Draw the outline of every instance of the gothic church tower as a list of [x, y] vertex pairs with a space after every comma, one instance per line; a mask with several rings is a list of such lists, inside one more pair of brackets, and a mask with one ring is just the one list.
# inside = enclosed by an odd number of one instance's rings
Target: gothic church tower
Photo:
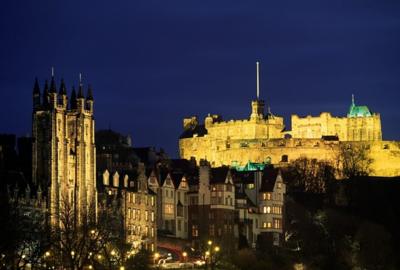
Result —
[[80, 80], [77, 95], [73, 87], [69, 102], [64, 81], [62, 79], [58, 94], [53, 73], [49, 87], [47, 80], [41, 93], [37, 78], [34, 85], [33, 97], [32, 134], [33, 138], [32, 177], [34, 185], [41, 188], [47, 197], [47, 207], [49, 211], [51, 223], [55, 225], [60, 223], [59, 216], [62, 215], [63, 207], [67, 206], [74, 211], [76, 225], [96, 220], [97, 204], [95, 145], [95, 130], [93, 112], [93, 103], [92, 88], [88, 87], [86, 98], [84, 97], [83, 86]]

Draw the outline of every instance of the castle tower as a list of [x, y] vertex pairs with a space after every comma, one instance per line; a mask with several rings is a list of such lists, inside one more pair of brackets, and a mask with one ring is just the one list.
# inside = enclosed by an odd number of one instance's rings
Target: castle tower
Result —
[[32, 178], [35, 185], [39, 187], [47, 198], [47, 206], [49, 210], [50, 218], [53, 225], [59, 224], [59, 218], [65, 206], [71, 207], [75, 214], [75, 220], [77, 224], [91, 221], [95, 221], [97, 211], [96, 207], [97, 193], [96, 186], [95, 145], [94, 136], [95, 130], [93, 114], [93, 96], [90, 102], [90, 109], [86, 109], [83, 94], [83, 86], [80, 82], [78, 99], [73, 89], [71, 96], [71, 103], [69, 107], [65, 84], [62, 79], [58, 94], [53, 73], [49, 90], [46, 80], [42, 103], [40, 103], [40, 90], [36, 81], [34, 86], [33, 99], [32, 134], [33, 138]]
[[264, 101], [259, 99], [260, 89], [260, 79], [259, 72], [260, 66], [259, 68], [259, 63], [257, 60], [256, 65], [256, 85], [257, 93], [256, 100], [253, 100], [251, 104], [252, 108], [252, 112], [250, 118], [252, 120], [256, 121], [264, 118]]

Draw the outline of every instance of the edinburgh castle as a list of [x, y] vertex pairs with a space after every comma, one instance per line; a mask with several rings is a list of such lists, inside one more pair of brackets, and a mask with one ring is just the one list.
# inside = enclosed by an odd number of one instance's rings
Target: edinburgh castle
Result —
[[214, 168], [223, 165], [234, 166], [245, 166], [248, 162], [269, 163], [280, 166], [284, 166], [288, 163], [302, 157], [327, 161], [336, 166], [340, 166], [340, 148], [364, 146], [367, 150], [372, 162], [370, 175], [377, 176], [400, 176], [400, 169], [398, 165], [400, 161], [400, 143], [395, 141], [383, 141], [382, 136], [380, 114], [371, 112], [367, 106], [357, 106], [353, 98], [346, 117], [333, 117], [329, 112], [324, 112], [316, 117], [309, 116], [303, 117], [292, 115], [291, 124], [293, 130], [286, 130], [283, 118], [272, 114], [270, 108], [265, 114], [264, 101], [259, 98], [259, 80], [257, 71], [257, 99], [252, 101], [250, 119], [223, 121], [220, 115], [209, 115], [204, 119], [204, 123], [199, 123], [197, 117], [184, 118], [183, 123], [184, 130], [179, 141], [180, 157], [186, 159], [195, 158], [197, 162], [203, 159], [208, 160]]

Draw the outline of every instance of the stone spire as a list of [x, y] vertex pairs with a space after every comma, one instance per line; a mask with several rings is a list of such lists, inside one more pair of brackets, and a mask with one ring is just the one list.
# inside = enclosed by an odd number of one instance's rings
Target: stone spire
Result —
[[73, 85], [71, 94], [70, 107], [72, 109], [76, 109], [77, 107], [77, 101], [75, 88]]
[[40, 97], [40, 89], [39, 85], [38, 80], [36, 77], [35, 80], [33, 91], [33, 107], [34, 109], [38, 109], [39, 108], [41, 104]]
[[33, 91], [34, 96], [35, 94], [39, 94], [40, 96], [40, 90], [39, 83], [37, 78], [36, 76], [35, 81]]
[[45, 82], [43, 96], [43, 104], [44, 106], [48, 106], [49, 104], [49, 93], [48, 89], [49, 89], [48, 85], [48, 81], [46, 80]]
[[82, 84], [79, 85], [79, 86], [77, 98], [80, 99], [84, 99], [83, 88]]
[[86, 99], [89, 100], [93, 101], [93, 93], [91, 85], [89, 83], [88, 88], [88, 90]]
[[65, 84], [64, 79], [61, 79], [61, 83], [59, 91], [60, 96], [61, 95], [65, 95], [67, 94], [66, 92], [66, 88]]
[[55, 80], [53, 75], [52, 74], [50, 88], [50, 93], [55, 93], [57, 92], [56, 87], [56, 85]]

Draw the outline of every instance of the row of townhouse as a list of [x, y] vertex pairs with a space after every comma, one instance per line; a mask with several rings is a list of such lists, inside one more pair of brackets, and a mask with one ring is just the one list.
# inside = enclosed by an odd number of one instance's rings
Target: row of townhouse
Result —
[[152, 190], [148, 188], [144, 165], [141, 162], [137, 171], [119, 171], [110, 172], [106, 169], [101, 175], [98, 190], [99, 197], [98, 201], [100, 210], [107, 211], [111, 209], [116, 218], [121, 220], [121, 235], [125, 240], [129, 244], [136, 250], [141, 247], [143, 247], [153, 252], [156, 250], [157, 236], [157, 199], [156, 195]]
[[227, 250], [237, 249], [240, 240], [253, 248], [259, 240], [276, 245], [281, 243], [284, 230], [283, 226], [284, 204], [286, 188], [279, 170], [270, 166], [263, 165], [244, 168], [231, 168], [227, 167], [211, 168], [207, 161], [202, 161], [197, 168], [192, 162], [185, 160], [172, 160], [168, 167], [160, 166], [145, 170], [144, 166], [140, 165], [136, 176], [128, 173], [104, 171], [102, 175], [105, 194], [121, 201], [121, 209], [124, 219], [126, 240], [136, 246], [143, 244], [152, 250], [156, 249], [157, 234], [171, 238], [186, 239], [193, 248], [203, 249], [203, 244], [210, 240]]

